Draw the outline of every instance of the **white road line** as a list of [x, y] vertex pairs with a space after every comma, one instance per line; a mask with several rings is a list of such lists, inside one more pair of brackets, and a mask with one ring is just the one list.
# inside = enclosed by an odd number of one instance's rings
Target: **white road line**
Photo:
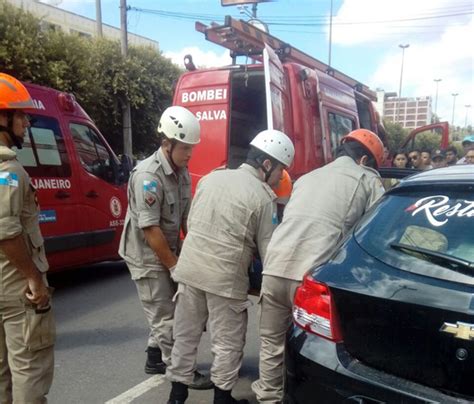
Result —
[[106, 402], [105, 404], [124, 404], [131, 403], [135, 399], [140, 396], [144, 394], [153, 388], [158, 386], [166, 381], [165, 375], [156, 375], [149, 378], [143, 382], [133, 387], [125, 392], [114, 398]]

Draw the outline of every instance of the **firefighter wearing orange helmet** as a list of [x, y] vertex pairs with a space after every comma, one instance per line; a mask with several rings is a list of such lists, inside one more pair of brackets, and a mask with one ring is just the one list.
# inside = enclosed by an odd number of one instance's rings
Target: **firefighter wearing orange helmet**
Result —
[[376, 134], [364, 129], [358, 129], [345, 136], [336, 152], [336, 159], [332, 163], [308, 173], [296, 181], [281, 224], [276, 229], [269, 244], [263, 265], [263, 278], [260, 303], [260, 378], [251, 386], [259, 402], [283, 402], [283, 367], [285, 334], [291, 321], [293, 296], [305, 273], [310, 269], [325, 262], [333, 253], [338, 243], [362, 215], [384, 192], [380, 177], [375, 169], [382, 164], [384, 151], [383, 144]]
[[0, 401], [8, 403], [45, 403], [53, 378], [54, 360], [53, 353], [55, 338], [55, 325], [45, 273], [48, 269], [38, 217], [39, 213], [35, 190], [31, 184], [29, 175], [18, 161], [13, 146], [21, 149], [26, 130], [29, 126], [28, 117], [24, 110], [34, 108], [31, 97], [24, 85], [14, 78], [6, 74], [0, 73], [0, 264], [0, 314], [1, 318], [0, 335]]

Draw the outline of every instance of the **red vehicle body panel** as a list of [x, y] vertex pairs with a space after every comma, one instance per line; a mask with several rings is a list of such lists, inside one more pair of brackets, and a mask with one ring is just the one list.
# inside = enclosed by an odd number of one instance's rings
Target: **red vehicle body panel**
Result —
[[106, 180], [85, 169], [82, 159], [87, 156], [86, 148], [79, 150], [81, 143], [72, 134], [73, 126], [96, 139], [89, 144], [84, 143], [85, 147], [94, 147], [96, 152], [99, 148], [103, 156], [108, 154], [110, 167], [118, 167], [119, 163], [117, 158], [90, 118], [71, 95], [48, 88], [25, 83], [26, 86], [38, 108], [29, 111], [32, 117], [32, 128], [22, 150], [18, 151], [19, 159], [31, 176], [32, 183], [36, 188], [41, 211], [40, 218], [40, 227], [44, 237], [48, 260], [52, 271], [85, 265], [106, 260], [120, 259], [117, 252], [127, 206], [126, 185], [110, 179]]

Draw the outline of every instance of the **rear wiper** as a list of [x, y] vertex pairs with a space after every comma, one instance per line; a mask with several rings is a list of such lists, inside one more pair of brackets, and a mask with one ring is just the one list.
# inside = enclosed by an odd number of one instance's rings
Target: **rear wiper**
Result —
[[431, 259], [431, 261], [435, 261], [439, 262], [443, 264], [448, 264], [451, 268], [454, 264], [454, 266], [458, 267], [462, 267], [469, 270], [474, 270], [474, 262], [472, 262], [456, 257], [446, 254], [434, 251], [420, 247], [410, 245], [397, 243], [392, 243], [390, 247], [397, 250], [402, 251], [404, 250], [418, 253], [426, 257]]

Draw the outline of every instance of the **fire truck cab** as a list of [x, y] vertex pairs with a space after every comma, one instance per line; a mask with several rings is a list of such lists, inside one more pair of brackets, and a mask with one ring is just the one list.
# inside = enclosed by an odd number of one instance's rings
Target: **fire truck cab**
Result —
[[[196, 29], [204, 34], [206, 39], [230, 50], [234, 64], [220, 68], [195, 70], [192, 63], [187, 64], [193, 67], [181, 76], [177, 84], [173, 104], [189, 108], [200, 119], [202, 139], [189, 166], [194, 186], [199, 178], [218, 166], [237, 167], [245, 160], [250, 142], [259, 131], [269, 128], [282, 130], [294, 141], [296, 151], [294, 163], [289, 171], [294, 179], [333, 160], [335, 151], [342, 137], [352, 130], [358, 128], [365, 128], [374, 131], [384, 142], [385, 132], [374, 104], [376, 93], [361, 83], [241, 20], [235, 20], [227, 16], [224, 25], [212, 24], [208, 26], [196, 22]], [[252, 63], [240, 65], [235, 63], [238, 57], [245, 57]]]
[[51, 270], [65, 269], [107, 260], [120, 259], [117, 252], [127, 206], [126, 191], [127, 169], [119, 160], [98, 130], [91, 119], [70, 94], [31, 84], [24, 83], [31, 95], [37, 108], [27, 112], [31, 115], [31, 124], [22, 149], [17, 151], [18, 158], [30, 175], [32, 184], [36, 189], [41, 210], [40, 217], [40, 225]]

